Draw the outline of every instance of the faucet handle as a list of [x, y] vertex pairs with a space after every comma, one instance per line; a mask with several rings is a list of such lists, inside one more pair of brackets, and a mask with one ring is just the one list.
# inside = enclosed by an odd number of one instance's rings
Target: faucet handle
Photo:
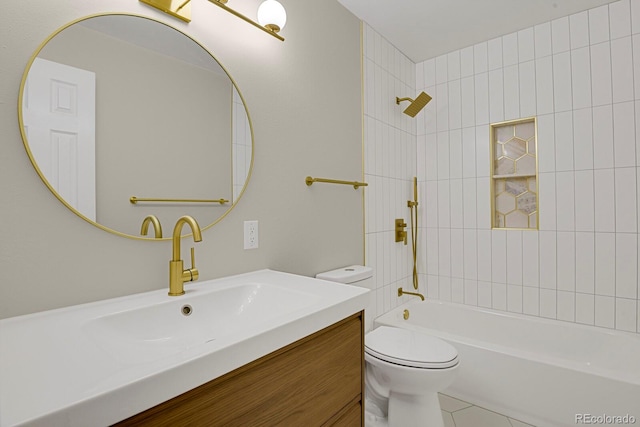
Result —
[[199, 272], [196, 267], [195, 262], [195, 248], [191, 246], [191, 268], [190, 268], [184, 272], [188, 271], [190, 275], [189, 278], [191, 278], [187, 281], [196, 281], [199, 277]]
[[191, 269], [195, 269], [195, 248], [193, 247], [191, 247]]

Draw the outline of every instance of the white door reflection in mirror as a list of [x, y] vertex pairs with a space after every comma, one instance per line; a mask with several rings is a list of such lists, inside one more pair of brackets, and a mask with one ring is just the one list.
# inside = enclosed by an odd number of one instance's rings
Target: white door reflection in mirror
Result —
[[36, 58], [33, 63], [25, 87], [25, 95], [23, 107], [23, 117], [25, 130], [31, 142], [31, 151], [39, 167], [51, 185], [70, 205], [91, 220], [96, 220], [95, 153], [95, 73], [44, 59]]

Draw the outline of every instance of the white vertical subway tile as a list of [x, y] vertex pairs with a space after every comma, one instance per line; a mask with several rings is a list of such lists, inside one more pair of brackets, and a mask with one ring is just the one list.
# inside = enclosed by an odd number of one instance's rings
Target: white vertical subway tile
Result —
[[523, 309], [523, 290], [522, 286], [514, 285], [507, 285], [507, 310], [510, 312], [522, 313]]
[[575, 49], [588, 46], [589, 44], [589, 30], [588, 11], [584, 11], [576, 14], [570, 15], [569, 20], [571, 49]]
[[506, 272], [507, 268], [506, 263], [507, 256], [506, 251], [506, 230], [492, 230], [492, 257], [491, 255], [492, 263], [492, 283], [506, 283]]
[[491, 229], [491, 219], [490, 196], [490, 179], [486, 177], [484, 178], [477, 178], [477, 227], [480, 229]]
[[555, 147], [555, 118], [554, 114], [549, 114], [547, 115], [540, 115], [537, 119], [537, 146], [538, 164], [539, 172], [552, 172], [556, 170]]
[[438, 153], [437, 134], [425, 134], [425, 158], [426, 180], [429, 181], [434, 181], [438, 179]]
[[571, 232], [557, 232], [557, 276], [558, 290], [575, 292], [576, 288], [576, 250], [575, 233]]
[[492, 283], [492, 301], [491, 308], [496, 310], [507, 311], [507, 288], [506, 284], [502, 283]]
[[640, 167], [640, 101], [635, 101], [635, 119], [636, 141], [636, 165]]
[[451, 215], [450, 214], [450, 188], [448, 180], [439, 180], [438, 183], [438, 228], [449, 228]]
[[455, 278], [455, 277], [451, 279], [451, 301], [455, 303], [464, 303], [464, 280], [461, 278]]
[[595, 298], [595, 326], [610, 328], [615, 328], [615, 298], [607, 296], [601, 296], [597, 295]]
[[435, 58], [435, 68], [436, 84], [439, 85], [448, 82], [448, 62], [447, 55], [441, 55]]
[[449, 102], [448, 87], [448, 83], [445, 83], [436, 85], [436, 96], [438, 100], [437, 106], [436, 119], [437, 131], [441, 132], [445, 131], [449, 129]]
[[572, 93], [573, 107], [575, 110], [591, 106], [591, 89], [590, 52], [588, 47], [571, 50], [571, 75]]
[[488, 308], [492, 308], [492, 297], [491, 293], [492, 289], [492, 286], [490, 282], [478, 281], [478, 306]]
[[512, 33], [502, 37], [503, 66], [508, 66], [513, 65], [518, 63], [518, 33]]
[[570, 171], [565, 172], [558, 172], [556, 175], [556, 202], [557, 222], [556, 226], [559, 231], [575, 231], [575, 204], [574, 197], [575, 193], [574, 172]]
[[474, 74], [483, 73], [488, 72], [487, 41], [479, 44], [474, 45]]
[[576, 295], [576, 322], [589, 325], [593, 325], [595, 321], [595, 299], [594, 295], [590, 295], [578, 293]]
[[524, 62], [529, 61], [534, 59], [534, 31], [533, 27], [529, 27], [518, 32], [518, 58], [519, 62]]
[[574, 151], [574, 166], [576, 170], [593, 169], [594, 165], [593, 152], [594, 149], [593, 144], [592, 108], [584, 108], [586, 109], [574, 110], [573, 113]]
[[538, 232], [523, 232], [522, 237], [523, 248], [522, 251], [522, 269], [523, 273], [522, 277], [523, 285], [526, 286], [539, 287], [539, 259], [538, 236]]
[[464, 127], [462, 130], [462, 161], [463, 177], [467, 178], [476, 177], [476, 152], [475, 127]]
[[631, 37], [628, 36], [611, 41], [611, 62], [612, 70], [611, 75], [613, 88], [612, 89], [614, 103], [619, 102], [630, 101], [634, 99], [634, 74], [633, 67], [632, 46]]
[[539, 58], [551, 55], [552, 53], [551, 30], [551, 23], [549, 22], [548, 22], [534, 26], [534, 31], [535, 57]]
[[573, 115], [571, 111], [565, 111], [567, 112], [555, 113], [555, 162], [557, 171], [567, 171], [574, 170], [574, 158], [573, 123]]
[[503, 94], [504, 86], [503, 73], [502, 69], [498, 69], [489, 72], [489, 121], [492, 123], [504, 121], [504, 101]]
[[600, 295], [615, 296], [615, 272], [616, 261], [615, 263], [616, 252], [615, 233], [595, 233], [595, 294]]
[[637, 199], [636, 176], [636, 167], [629, 168], [617, 168], [614, 170], [615, 178], [615, 229], [618, 233], [637, 233]]
[[640, 0], [631, 0], [631, 14], [632, 28], [632, 32], [633, 34], [640, 33]]
[[427, 278], [427, 297], [429, 298], [438, 299], [439, 297], [439, 276], [432, 275], [428, 275]]
[[468, 305], [477, 306], [478, 304], [478, 282], [475, 280], [464, 280], [464, 304]]
[[500, 37], [488, 41], [488, 71], [499, 69], [503, 67], [502, 37]]
[[591, 232], [577, 232], [575, 237], [576, 239], [576, 251], [575, 255], [576, 261], [576, 291], [583, 293], [594, 294], [595, 290], [595, 235]]
[[553, 55], [553, 73], [554, 79], [553, 83], [554, 91], [554, 107], [556, 112], [566, 111], [572, 109], [572, 92], [571, 57], [570, 53], [569, 51]]
[[440, 228], [438, 231], [439, 250], [438, 273], [440, 277], [451, 277], [451, 230], [448, 228]]
[[527, 287], [526, 285], [523, 289], [523, 313], [525, 314], [537, 316], [539, 315], [539, 298], [540, 292], [539, 288]]
[[593, 108], [593, 134], [594, 168], [610, 168], [614, 166], [614, 153], [613, 130], [613, 113], [611, 104]]
[[547, 289], [557, 289], [557, 237], [555, 231], [539, 231], [540, 267], [540, 287]]
[[427, 257], [427, 272], [431, 275], [438, 275], [439, 273], [438, 269], [439, 263], [439, 251], [438, 232], [438, 228], [428, 228], [427, 231], [427, 243], [426, 247]]
[[472, 76], [474, 73], [474, 50], [473, 46], [468, 46], [470, 47], [465, 48], [460, 51], [460, 55], [461, 75], [462, 78]]
[[552, 46], [554, 54], [564, 52], [570, 50], [570, 41], [569, 20], [568, 16], [551, 21], [552, 39]]
[[556, 230], [556, 180], [555, 173], [539, 173], [538, 182], [539, 218], [539, 226], [540, 230]]
[[522, 285], [523, 275], [523, 242], [522, 231], [508, 231], [506, 237], [506, 247], [507, 283], [513, 285]]
[[594, 8], [589, 10], [589, 21], [590, 43], [593, 45], [609, 40], [610, 35], [609, 28], [609, 19], [608, 6], [605, 5], [600, 7]]
[[524, 117], [536, 116], [536, 98], [537, 94], [536, 79], [536, 67], [534, 61], [519, 63], [520, 108], [520, 114]]
[[565, 321], [575, 321], [575, 292], [557, 291], [557, 319]]
[[637, 263], [638, 257], [638, 237], [636, 233], [616, 233], [616, 244], [615, 271], [616, 285], [615, 293], [616, 297], [638, 299], [638, 267]]
[[504, 90], [503, 94], [504, 98], [504, 116], [505, 120], [512, 120], [520, 117], [519, 79], [519, 70], [517, 65], [515, 65], [503, 68], [504, 76], [503, 74], [504, 82]]
[[465, 229], [463, 232], [464, 245], [463, 252], [464, 274], [464, 279], [477, 280], [478, 274], [477, 242], [477, 233], [475, 229]]
[[636, 146], [635, 123], [635, 113], [634, 102], [625, 102], [613, 105], [614, 148], [615, 167], [628, 167], [636, 165]]
[[610, 43], [606, 42], [591, 46], [591, 70], [592, 92], [592, 105], [596, 106], [610, 104], [612, 101], [612, 81], [611, 54]]
[[450, 175], [449, 142], [449, 132], [438, 132], [437, 137], [438, 178], [438, 180], [448, 179]]
[[491, 282], [492, 254], [491, 230], [477, 230], [477, 275], [479, 281]]
[[456, 129], [449, 132], [449, 158], [450, 162], [449, 173], [450, 178], [455, 179], [462, 178], [463, 159], [462, 138], [462, 129]]
[[[437, 117], [438, 99], [433, 98], [430, 103], [426, 105], [423, 111], [424, 121], [424, 133], [429, 134], [437, 132]], [[426, 92], [432, 96], [436, 93], [436, 86], [426, 87]]]
[[632, 299], [616, 298], [615, 311], [615, 329], [630, 332], [636, 332], [637, 318], [637, 314], [638, 300]]
[[640, 33], [632, 36], [632, 45], [633, 67], [634, 91], [634, 99], [640, 99]]
[[451, 222], [450, 226], [453, 228], [463, 228], [463, 184], [462, 179], [450, 179], [450, 200], [451, 218]]
[[448, 81], [456, 80], [461, 78], [461, 65], [460, 50], [455, 51], [451, 52], [447, 55], [448, 69]]
[[461, 78], [461, 122], [463, 128], [475, 126], [475, 94], [474, 77], [472, 76]]
[[557, 317], [557, 291], [550, 289], [540, 289], [540, 316], [545, 318], [556, 319]]
[[451, 277], [460, 278], [464, 278], [464, 260], [463, 256], [464, 248], [464, 237], [462, 229], [451, 229]]
[[462, 104], [461, 85], [461, 81], [458, 79], [448, 83], [449, 99], [449, 129], [460, 129], [462, 126]]
[[615, 232], [615, 182], [613, 169], [595, 169], [594, 174], [595, 204], [595, 232]]
[[610, 35], [612, 40], [622, 37], [631, 35], [631, 16], [630, 0], [619, 0], [609, 4]]
[[575, 227], [576, 231], [593, 232], [595, 228], [595, 221], [594, 216], [595, 212], [594, 189], [594, 174], [593, 170], [582, 170], [575, 172]]
[[430, 59], [423, 62], [424, 72], [424, 87], [429, 87], [436, 86], [436, 65], [435, 59]]
[[465, 178], [463, 181], [463, 227], [473, 229], [477, 228], [477, 219], [476, 182], [476, 178]]
[[481, 125], [489, 123], [489, 90], [488, 73], [483, 73], [474, 75], [475, 103], [475, 107], [476, 125]]
[[488, 177], [490, 174], [490, 151], [489, 130], [484, 126], [477, 126], [475, 129], [476, 153], [476, 177]]
[[[552, 55], [547, 57], [540, 58], [535, 61], [535, 69], [532, 73], [533, 79], [529, 76], [527, 84], [535, 84], [535, 94], [537, 105], [537, 114], [539, 115], [551, 113], [554, 111], [554, 88], [553, 59]], [[531, 88], [528, 91], [528, 96], [531, 96]], [[523, 94], [522, 89], [522, 80], [521, 83], [521, 98]], [[521, 70], [521, 79], [522, 77], [522, 68]]]
[[420, 90], [424, 89], [424, 61], [416, 64], [415, 65], [415, 74], [416, 72], [415, 81], [415, 86], [416, 90]]

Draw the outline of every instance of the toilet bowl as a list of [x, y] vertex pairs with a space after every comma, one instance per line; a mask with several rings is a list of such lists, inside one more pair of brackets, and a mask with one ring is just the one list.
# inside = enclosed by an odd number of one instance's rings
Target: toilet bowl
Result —
[[[453, 346], [440, 339], [420, 332], [385, 326], [381, 326], [365, 334], [365, 427], [444, 427], [437, 393], [447, 388], [455, 379], [459, 363], [457, 351]], [[318, 274], [317, 278], [365, 287], [372, 289], [372, 268], [362, 266], [350, 266], [340, 269]], [[367, 308], [368, 325], [372, 324], [370, 313]]]
[[437, 393], [443, 390], [453, 382], [456, 376], [459, 361], [456, 349], [449, 344], [437, 338], [419, 332], [385, 326], [381, 326], [365, 335], [365, 353], [366, 371], [365, 375], [366, 393], [366, 408], [368, 424], [372, 426], [407, 427], [443, 427], [443, 421]]

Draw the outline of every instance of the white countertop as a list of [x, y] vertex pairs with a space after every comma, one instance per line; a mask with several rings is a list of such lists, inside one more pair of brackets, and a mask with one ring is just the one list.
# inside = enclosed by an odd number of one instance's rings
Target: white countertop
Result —
[[[104, 426], [120, 421], [194, 388], [300, 339], [364, 309], [368, 291], [362, 288], [269, 270], [262, 270], [230, 277], [187, 284], [184, 297], [168, 297], [166, 289], [0, 320], [0, 426]], [[98, 334], [99, 329], [89, 327], [93, 321], [144, 307], [183, 304], [202, 306], [198, 299], [220, 290], [249, 284], [273, 284], [298, 294], [300, 306], [270, 309], [266, 320], [262, 321], [254, 312], [248, 326], [235, 326], [231, 315], [228, 329], [234, 331], [208, 342], [190, 343], [177, 351], [152, 357], [134, 358], [138, 353], [125, 342], [121, 343], [122, 353], [107, 349]], [[250, 298], [244, 305], [251, 304]]]

